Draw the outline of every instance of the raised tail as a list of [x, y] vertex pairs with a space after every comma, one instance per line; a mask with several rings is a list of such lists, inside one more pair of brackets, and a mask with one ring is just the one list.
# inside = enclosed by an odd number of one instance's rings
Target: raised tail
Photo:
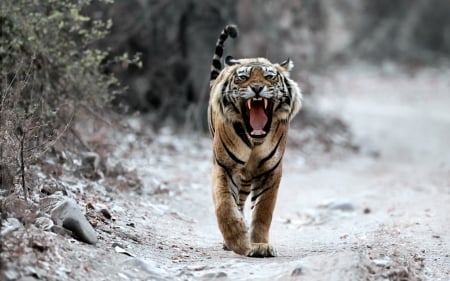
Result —
[[210, 75], [210, 82], [214, 81], [217, 77], [222, 69], [222, 66], [221, 59], [223, 55], [224, 47], [224, 43], [228, 37], [229, 36], [233, 38], [236, 38], [238, 34], [238, 30], [236, 25], [227, 25], [223, 30], [220, 35], [217, 41], [214, 54], [213, 56]]

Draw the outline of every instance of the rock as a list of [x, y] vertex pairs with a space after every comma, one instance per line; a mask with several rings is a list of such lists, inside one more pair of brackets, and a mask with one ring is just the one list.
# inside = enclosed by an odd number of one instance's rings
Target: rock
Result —
[[16, 279], [16, 281], [35, 281], [41, 279], [41, 278], [38, 279], [32, 276], [24, 276], [19, 279]]
[[225, 272], [219, 271], [220, 272], [215, 272], [207, 273], [202, 276], [203, 280], [223, 279], [224, 279], [228, 277], [228, 276]]
[[51, 230], [54, 225], [53, 221], [50, 218], [46, 217], [37, 217], [34, 223], [38, 228], [48, 231]]
[[97, 241], [97, 235], [95, 231], [80, 210], [77, 204], [74, 200], [68, 198], [64, 198], [56, 207], [51, 210], [51, 217], [55, 224], [63, 227], [72, 231], [73, 234], [80, 240], [87, 243], [91, 244], [95, 244]]
[[0, 234], [0, 236], [4, 237], [6, 235], [11, 232], [23, 227], [22, 223], [17, 219], [15, 218], [8, 218], [2, 222], [2, 226]]
[[117, 243], [113, 243], [112, 246], [117, 253], [119, 253], [127, 255], [131, 257], [134, 257], [134, 255], [126, 251], [123, 246]]
[[101, 160], [100, 156], [97, 153], [93, 152], [85, 152], [83, 153], [82, 154], [82, 165], [86, 167], [95, 171], [97, 171], [99, 168]]
[[112, 215], [110, 213], [107, 209], [104, 208], [100, 210], [100, 212], [105, 218], [110, 220], [111, 218], [112, 220]]
[[330, 208], [334, 210], [339, 210], [343, 212], [350, 212], [355, 210], [353, 209], [355, 209], [353, 204], [349, 202], [338, 202], [331, 204]]
[[385, 267], [385, 268], [390, 266], [392, 262], [392, 260], [386, 257], [387, 258], [381, 259], [373, 259], [372, 261], [376, 266], [381, 267]]
[[86, 153], [82, 153], [82, 165], [81, 170], [84, 176], [93, 180], [97, 180], [105, 178], [104, 177], [103, 173], [100, 169], [101, 158], [100, 157], [97, 153], [93, 152], [84, 152]]
[[56, 182], [47, 182], [41, 186], [40, 191], [42, 194], [51, 195], [59, 191], [63, 194], [66, 195], [67, 195], [67, 191], [66, 191], [64, 186], [59, 184]]
[[303, 274], [303, 270], [302, 267], [298, 267], [296, 268], [292, 271], [291, 276], [298, 276]]
[[6, 281], [13, 280], [17, 280], [19, 278], [20, 274], [15, 270], [10, 269], [6, 269], [1, 271], [0, 272], [0, 280], [4, 280]]

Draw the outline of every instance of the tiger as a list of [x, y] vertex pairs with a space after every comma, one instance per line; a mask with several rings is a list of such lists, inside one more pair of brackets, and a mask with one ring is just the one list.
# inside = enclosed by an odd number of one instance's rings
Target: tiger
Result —
[[[239, 32], [236, 25], [227, 25], [221, 32], [216, 44], [210, 71], [210, 92], [208, 106], [208, 122], [213, 148], [212, 194], [217, 223], [224, 240], [223, 248], [248, 257], [277, 257], [277, 250], [269, 241], [269, 231], [282, 173], [282, 160], [286, 145], [289, 123], [302, 107], [302, 95], [299, 85], [289, 77], [294, 63], [289, 59], [279, 63], [272, 63], [265, 57], [237, 59], [228, 55], [222, 68], [222, 58], [224, 50], [224, 43], [228, 37], [236, 38]], [[245, 201], [250, 194], [251, 205], [251, 225], [247, 227], [244, 216]]]

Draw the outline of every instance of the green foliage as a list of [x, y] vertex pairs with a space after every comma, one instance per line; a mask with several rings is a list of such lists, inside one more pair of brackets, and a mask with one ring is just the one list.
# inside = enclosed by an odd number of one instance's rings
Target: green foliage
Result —
[[[127, 64], [137, 62], [137, 58], [130, 59], [126, 56], [108, 61], [108, 52], [96, 49], [94, 44], [105, 36], [112, 25], [111, 21], [94, 20], [82, 13], [91, 4], [91, 0], [2, 0], [0, 12], [0, 85], [1, 89], [0, 110], [0, 137], [1, 153], [0, 166], [13, 165], [21, 140], [25, 139], [25, 148], [21, 147], [27, 154], [28, 158], [36, 158], [69, 127], [72, 120], [79, 108], [97, 109], [106, 106], [120, 89], [118, 80], [106, 71], [109, 63], [118, 63]], [[111, 3], [111, 0], [98, 0], [104, 3]]]

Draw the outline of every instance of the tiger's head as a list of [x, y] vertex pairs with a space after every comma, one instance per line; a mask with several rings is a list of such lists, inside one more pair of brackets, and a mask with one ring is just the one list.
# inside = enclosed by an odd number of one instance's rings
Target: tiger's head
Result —
[[242, 122], [246, 132], [252, 139], [260, 139], [268, 135], [274, 124], [279, 122], [286, 123], [291, 120], [301, 107], [301, 92], [297, 83], [290, 79], [289, 74], [293, 67], [293, 62], [289, 59], [281, 63], [272, 63], [265, 58], [254, 58], [238, 59], [228, 56], [225, 60], [225, 66], [219, 73], [215, 80], [211, 80], [211, 101], [215, 107], [219, 109], [224, 120], [231, 123]]

